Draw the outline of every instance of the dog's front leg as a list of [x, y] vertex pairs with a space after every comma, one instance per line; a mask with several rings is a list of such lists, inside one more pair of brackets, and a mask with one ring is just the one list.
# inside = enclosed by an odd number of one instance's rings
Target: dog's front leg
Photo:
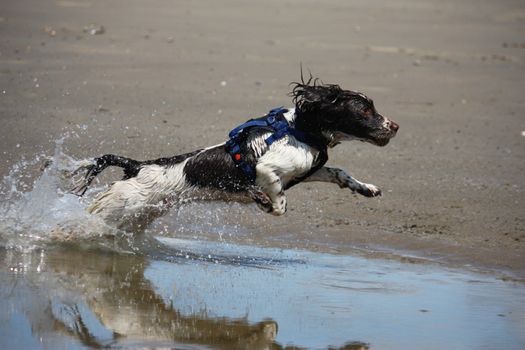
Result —
[[280, 178], [272, 168], [266, 164], [260, 162], [256, 167], [256, 183], [269, 198], [271, 201], [271, 210], [264, 210], [270, 213], [277, 216], [283, 215], [286, 211], [287, 202], [282, 183]]
[[349, 188], [352, 192], [356, 192], [362, 195], [369, 197], [375, 197], [381, 195], [381, 190], [373, 184], [369, 184], [361, 182], [349, 175], [343, 170], [336, 168], [327, 167], [323, 167], [302, 181], [307, 182], [316, 181], [333, 183], [337, 184], [341, 188]]

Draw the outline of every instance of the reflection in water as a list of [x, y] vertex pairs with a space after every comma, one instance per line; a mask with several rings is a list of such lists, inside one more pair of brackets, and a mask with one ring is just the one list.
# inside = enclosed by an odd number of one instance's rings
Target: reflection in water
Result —
[[372, 349], [492, 349], [521, 350], [525, 348], [525, 290], [521, 284], [503, 282], [493, 277], [431, 265], [405, 264], [399, 262], [351, 256], [326, 254], [303, 251], [238, 245], [221, 242], [187, 240], [166, 238], [158, 238], [157, 245], [143, 246], [139, 255], [68, 245], [48, 246], [24, 254], [20, 250], [0, 248], [0, 349], [75, 349], [109, 347], [197, 349], [367, 349], [369, 345], [353, 340], [366, 340]]
[[[179, 311], [155, 292], [155, 288], [145, 277], [145, 271], [149, 263], [146, 258], [136, 255], [60, 249], [20, 254], [15, 251], [0, 249], [0, 259], [9, 271], [10, 279], [2, 271], [0, 278], [3, 283], [0, 291], [2, 299], [13, 306], [8, 314], [23, 313], [30, 323], [33, 338], [47, 339], [44, 348], [69, 344], [65, 347], [82, 347], [64, 339], [57, 339], [57, 333], [71, 336], [83, 345], [91, 348], [131, 346], [145, 348], [166, 347], [187, 348], [182, 344], [191, 344], [191, 349], [200, 345], [217, 349], [284, 349], [275, 340], [278, 329], [277, 323], [269, 319], [252, 324], [246, 319], [234, 319], [223, 317], [210, 317], [205, 309], [189, 315]], [[368, 349], [367, 344], [352, 341], [340, 349]], [[8, 347], [22, 344], [6, 341]], [[5, 317], [5, 310], [0, 310], [0, 316]]]
[[[43, 285], [60, 284], [61, 290], [57, 293], [78, 293], [84, 296], [85, 302], [70, 297], [52, 296], [48, 302], [50, 307], [45, 310], [48, 315], [39, 315], [36, 321], [43, 321], [51, 315], [55, 322], [56, 329], [75, 336], [85, 345], [92, 347], [100, 347], [135, 341], [149, 341], [146, 346], [158, 345], [165, 341], [194, 344], [211, 344], [214, 348], [235, 349], [267, 349], [273, 343], [277, 330], [277, 324], [269, 319], [252, 325], [245, 320], [213, 319], [201, 314], [190, 316], [183, 316], [170, 305], [166, 305], [161, 297], [155, 294], [150, 284], [144, 277], [144, 272], [147, 262], [143, 257], [132, 255], [107, 254], [97, 254], [86, 252], [61, 250], [40, 254], [40, 261], [34, 261], [35, 255], [30, 256], [29, 261], [18, 260], [18, 256], [2, 253], [7, 266], [20, 270], [25, 276], [15, 274], [11, 286], [12, 290], [6, 298], [13, 297], [19, 287], [18, 283], [21, 278], [26, 278], [33, 287], [39, 288], [38, 281], [28, 279], [29, 275], [37, 273], [48, 281]], [[51, 331], [38, 325], [35, 330]], [[2, 294], [8, 290], [3, 286]]]

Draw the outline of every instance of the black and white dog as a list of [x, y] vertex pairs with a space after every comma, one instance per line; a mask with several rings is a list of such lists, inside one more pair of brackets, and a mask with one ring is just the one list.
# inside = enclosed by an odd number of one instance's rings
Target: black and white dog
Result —
[[144, 161], [138, 161], [116, 155], [105, 155], [95, 159], [76, 170], [84, 175], [72, 191], [82, 196], [94, 178], [108, 166], [117, 166], [124, 169], [124, 178], [112, 184], [108, 189], [96, 196], [88, 211], [101, 216], [105, 221], [124, 229], [143, 228], [154, 219], [166, 212], [169, 207], [183, 199], [218, 199], [249, 202], [254, 201], [263, 210], [274, 215], [284, 215], [287, 205], [285, 190], [300, 182], [315, 181], [330, 182], [368, 197], [380, 196], [382, 192], [376, 186], [358, 181], [340, 169], [323, 166], [328, 159], [327, 150], [343, 141], [358, 140], [384, 147], [396, 133], [400, 126], [377, 112], [371, 99], [361, 93], [342, 89], [337, 85], [322, 84], [311, 78], [307, 82], [294, 83], [291, 95], [296, 108], [276, 110], [273, 115], [285, 128], [277, 131], [271, 123], [252, 125], [248, 123], [231, 136], [233, 140], [218, 145], [177, 156]]

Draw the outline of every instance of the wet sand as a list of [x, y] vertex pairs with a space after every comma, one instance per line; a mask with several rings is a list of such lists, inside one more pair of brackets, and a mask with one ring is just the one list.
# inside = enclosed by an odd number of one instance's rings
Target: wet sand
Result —
[[[145, 1], [72, 1], [25, 0], [0, 3], [0, 176], [4, 176], [20, 157], [32, 158], [39, 153], [52, 154], [55, 140], [69, 132], [64, 144], [68, 153], [79, 158], [112, 152], [140, 159], [167, 156], [222, 142], [230, 129], [250, 117], [262, 115], [275, 106], [290, 106], [289, 83], [298, 79], [300, 62], [323, 81], [365, 92], [375, 100], [378, 110], [401, 124], [399, 135], [385, 148], [353, 143], [341, 145], [332, 151], [329, 164], [343, 168], [359, 179], [381, 186], [385, 195], [379, 199], [364, 199], [329, 185], [306, 184], [289, 191], [289, 212], [284, 218], [269, 217], [243, 207], [233, 214], [236, 225], [259, 228], [229, 239], [249, 244], [294, 246], [346, 252], [355, 247], [383, 251], [394, 250], [456, 264], [503, 270], [520, 278], [525, 277], [525, 232], [524, 228], [525, 136], [523, 92], [525, 88], [525, 7], [521, 1], [506, 0], [497, 2], [468, 0], [444, 2], [406, 0], [394, 2], [344, 1], [305, 2], [293, 1], [237, 2]], [[91, 28], [103, 33], [90, 35]]]

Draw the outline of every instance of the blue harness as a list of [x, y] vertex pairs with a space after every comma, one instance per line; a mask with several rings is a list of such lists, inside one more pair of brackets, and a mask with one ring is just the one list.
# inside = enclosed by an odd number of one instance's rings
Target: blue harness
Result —
[[320, 151], [326, 149], [326, 145], [320, 140], [314, 137], [297, 130], [290, 126], [284, 115], [288, 110], [282, 107], [272, 109], [265, 117], [250, 120], [230, 131], [229, 135], [229, 139], [226, 143], [226, 150], [231, 156], [236, 166], [242, 169], [247, 178], [254, 182], [256, 177], [255, 167], [248, 163], [243, 158], [240, 144], [245, 140], [242, 134], [245, 130], [254, 127], [259, 127], [272, 129], [273, 133], [265, 139], [265, 143], [269, 146], [276, 141], [290, 134], [299, 141], [316, 148]]

